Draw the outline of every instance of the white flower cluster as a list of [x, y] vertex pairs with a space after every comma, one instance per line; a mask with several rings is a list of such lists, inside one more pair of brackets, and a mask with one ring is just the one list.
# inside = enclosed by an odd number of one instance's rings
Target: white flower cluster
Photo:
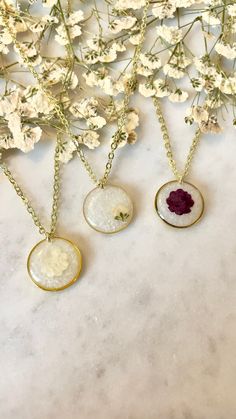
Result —
[[[152, 14], [156, 18], [155, 23], [152, 18], [152, 32], [153, 38], [151, 44], [145, 47], [146, 51], [141, 54], [138, 70], [140, 76], [139, 91], [144, 97], [168, 98], [169, 102], [182, 103], [191, 98], [192, 106], [186, 110], [185, 123], [197, 123], [202, 131], [216, 133], [222, 131], [218, 121], [219, 110], [225, 108], [232, 107], [235, 116], [236, 96], [236, 73], [235, 69], [236, 51], [236, 6], [235, 1], [211, 0], [164, 0], [153, 3]], [[202, 53], [199, 57], [199, 47], [194, 51], [194, 39], [197, 35], [198, 44], [203, 46]], [[196, 110], [203, 109], [196, 119]], [[233, 116], [233, 124], [236, 125], [236, 120]], [[195, 6], [201, 4], [200, 8]]]
[[9, 91], [6, 91], [4, 95], [0, 97], [0, 117], [1, 125], [6, 125], [5, 132], [4, 134], [0, 135], [0, 148], [6, 149], [13, 148], [17, 148], [25, 152], [29, 152], [34, 148], [34, 144], [38, 142], [41, 138], [42, 130], [36, 123], [37, 119], [44, 118], [45, 115], [49, 116], [53, 109], [44, 94], [36, 87], [29, 86], [25, 89], [14, 87]]
[[[141, 8], [145, 5], [145, 1], [129, 3], [133, 14], [122, 13], [127, 5], [121, 2], [112, 2], [110, 10], [111, 17], [102, 20], [97, 7], [93, 1], [89, 12], [88, 7], [72, 9], [68, 2], [57, 0], [42, 0], [42, 16], [34, 15], [29, 7], [28, 12], [24, 11], [11, 0], [0, 0], [0, 7], [7, 8], [10, 33], [4, 20], [0, 18], [0, 51], [4, 56], [5, 69], [1, 68], [0, 77], [8, 81], [0, 99], [0, 148], [17, 148], [25, 152], [32, 150], [41, 137], [44, 126], [52, 127], [63, 131], [64, 127], [54, 112], [54, 108], [36, 85], [24, 88], [21, 82], [17, 83], [16, 74], [27, 70], [28, 62], [40, 76], [40, 82], [50, 89], [62, 106], [65, 116], [70, 122], [71, 128], [78, 143], [92, 149], [100, 145], [100, 132], [109, 122], [116, 129], [116, 122], [124, 105], [122, 97], [130, 80], [130, 71], [125, 71], [126, 62], [117, 70], [115, 61], [120, 60], [120, 55], [125, 54], [129, 45], [135, 45], [138, 41]], [[119, 146], [136, 143], [137, 135], [135, 129], [139, 124], [138, 111], [131, 108], [127, 111], [126, 125]], [[70, 161], [76, 149], [76, 145], [66, 135], [61, 145], [60, 159], [64, 162]], [[17, 47], [13, 43], [12, 32], [19, 39]], [[63, 50], [60, 56], [55, 56], [55, 50]], [[127, 42], [127, 30], [132, 35]], [[27, 56], [27, 62], [21, 55]], [[130, 61], [132, 63], [133, 48]], [[48, 52], [45, 56], [46, 47]]]
[[[101, 137], [106, 137], [108, 123], [115, 131], [117, 121], [124, 105], [124, 94], [131, 81], [131, 69], [136, 48], [140, 41], [140, 30], [142, 23], [142, 12], [146, 0], [120, 0], [76, 2], [72, 3], [65, 0], [42, 0], [42, 9], [36, 16], [33, 6], [34, 1], [28, 1], [28, 9], [13, 0], [0, 0], [0, 8], [7, 10], [9, 31], [4, 19], [0, 18], [0, 53], [2, 57], [0, 71], [0, 77], [3, 81], [0, 99], [0, 148], [16, 148], [28, 153], [40, 139], [44, 128], [64, 129], [52, 106], [37, 84], [28, 86], [22, 82], [22, 72], [27, 72], [28, 62], [39, 75], [41, 81], [58, 100], [78, 143], [93, 150], [101, 144]], [[197, 123], [203, 132], [220, 132], [222, 128], [218, 120], [221, 109], [231, 107], [235, 115], [236, 97], [236, 5], [234, 0], [161, 0], [150, 2], [146, 39], [137, 67], [137, 89], [145, 98], [156, 97], [175, 103], [187, 102], [185, 121], [190, 124]], [[137, 138], [136, 128], [139, 124], [139, 112], [130, 106], [126, 113], [126, 122], [119, 146], [136, 143]], [[61, 146], [60, 158], [64, 162], [70, 161], [76, 149], [75, 142], [71, 141], [65, 136]], [[197, 35], [203, 53], [195, 53], [192, 43]], [[17, 39], [21, 49], [14, 45], [12, 33]], [[27, 63], [21, 56], [22, 50], [27, 58]]]

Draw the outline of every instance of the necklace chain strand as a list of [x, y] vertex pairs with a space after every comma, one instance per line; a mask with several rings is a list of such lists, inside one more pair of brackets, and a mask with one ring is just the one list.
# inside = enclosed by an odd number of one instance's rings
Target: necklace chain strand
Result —
[[120, 136], [125, 126], [126, 120], [126, 116], [131, 95], [135, 89], [136, 83], [137, 65], [144, 40], [147, 23], [147, 14], [150, 1], [146, 0], [140, 27], [140, 41], [136, 48], [134, 56], [131, 77], [126, 87], [123, 107], [121, 111], [121, 114], [117, 121], [118, 129], [114, 135], [113, 138], [108, 155], [108, 159], [106, 164], [104, 174], [102, 178], [98, 179], [93, 170], [91, 165], [86, 158], [84, 153], [80, 145], [76, 139], [76, 137], [71, 130], [69, 121], [65, 116], [59, 101], [53, 97], [50, 91], [42, 82], [39, 75], [34, 68], [25, 54], [20, 44], [17, 40], [14, 32], [8, 23], [8, 14], [4, 11], [0, 9], [0, 15], [9, 32], [18, 51], [31, 73], [37, 81], [41, 89], [48, 99], [53, 105], [54, 111], [57, 115], [66, 133], [73, 142], [75, 144], [78, 155], [92, 181], [99, 186], [104, 187], [106, 184], [111, 171], [116, 149], [118, 148]]
[[198, 145], [200, 141], [201, 136], [201, 132], [199, 128], [196, 131], [192, 143], [190, 147], [185, 166], [183, 172], [180, 172], [177, 168], [177, 166], [173, 156], [173, 152], [170, 138], [166, 122], [164, 118], [160, 103], [160, 102], [156, 96], [153, 100], [156, 112], [160, 125], [167, 157], [168, 161], [173, 173], [178, 181], [182, 183], [183, 179], [186, 177], [189, 172], [190, 166]]
[[53, 199], [51, 215], [51, 223], [49, 232], [42, 224], [37, 213], [35, 211], [26, 195], [15, 179], [5, 162], [1, 162], [2, 154], [2, 150], [0, 150], [0, 166], [6, 176], [14, 188], [17, 194], [21, 199], [25, 206], [28, 212], [31, 216], [35, 225], [38, 229], [40, 234], [44, 236], [49, 240], [54, 236], [56, 229], [58, 214], [58, 205], [60, 193], [60, 170], [61, 164], [59, 160], [59, 145], [60, 137], [58, 133], [57, 138], [57, 142], [55, 150], [54, 159], [54, 170], [53, 193]]

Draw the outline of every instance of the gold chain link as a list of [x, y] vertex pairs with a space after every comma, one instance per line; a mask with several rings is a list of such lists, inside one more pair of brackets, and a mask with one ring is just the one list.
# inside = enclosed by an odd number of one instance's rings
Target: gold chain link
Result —
[[118, 126], [118, 129], [114, 135], [113, 138], [108, 155], [108, 159], [106, 164], [104, 174], [102, 178], [98, 179], [93, 170], [91, 165], [86, 158], [82, 149], [75, 136], [71, 130], [69, 121], [65, 116], [60, 103], [55, 97], [53, 97], [50, 91], [42, 82], [40, 77], [24, 52], [20, 44], [17, 40], [14, 32], [8, 23], [9, 14], [1, 8], [0, 15], [12, 38], [15, 46], [31, 73], [37, 81], [40, 88], [46, 96], [51, 104], [53, 104], [54, 111], [57, 115], [66, 133], [73, 142], [75, 144], [78, 155], [92, 181], [99, 186], [104, 187], [107, 181], [111, 171], [116, 150], [119, 144], [121, 134], [125, 127], [126, 119], [130, 97], [135, 90], [136, 84], [137, 66], [142, 46], [144, 41], [147, 22], [147, 15], [149, 4], [149, 0], [146, 0], [140, 27], [140, 41], [136, 48], [133, 61], [133, 65], [130, 80], [127, 84], [125, 91], [124, 104], [117, 122]]
[[46, 229], [42, 224], [40, 220], [38, 215], [32, 206], [30, 202], [22, 188], [21, 188], [8, 167], [5, 163], [1, 161], [3, 149], [0, 149], [0, 167], [14, 188], [17, 194], [21, 199], [25, 206], [28, 212], [31, 216], [35, 225], [38, 229], [40, 234], [45, 235], [46, 238], [50, 240], [55, 234], [58, 216], [58, 205], [60, 193], [60, 170], [61, 164], [59, 160], [60, 140], [60, 136], [58, 133], [54, 157], [54, 170], [53, 193], [53, 198], [51, 216], [51, 223], [49, 233]]
[[[118, 129], [111, 144], [111, 149], [108, 155], [108, 160], [105, 169], [104, 175], [101, 180], [97, 180], [96, 176], [93, 171], [74, 135], [71, 131], [69, 121], [65, 116], [60, 103], [57, 99], [53, 97], [50, 91], [41, 81], [40, 77], [25, 54], [20, 44], [17, 40], [14, 32], [8, 24], [8, 13], [0, 8], [0, 15], [12, 38], [16, 48], [19, 52], [24, 62], [28, 67], [31, 73], [37, 81], [40, 88], [47, 97], [50, 103], [53, 104], [54, 110], [66, 132], [76, 146], [78, 154], [90, 177], [95, 183], [103, 187], [106, 183], [112, 168], [112, 165], [119, 142], [119, 135], [124, 128], [126, 121], [126, 115], [128, 108], [130, 96], [134, 90], [136, 82], [135, 78], [137, 71], [137, 65], [142, 46], [144, 39], [147, 20], [147, 14], [149, 1], [146, 1], [140, 28], [140, 42], [136, 49], [133, 64], [131, 79], [126, 89], [123, 108], [121, 112], [121, 116], [118, 120]], [[44, 235], [50, 240], [55, 234], [58, 216], [58, 207], [60, 191], [60, 170], [61, 164], [59, 159], [61, 136], [62, 132], [57, 133], [57, 140], [55, 150], [54, 163], [53, 199], [51, 217], [51, 223], [49, 233], [42, 224], [38, 215], [32, 206], [25, 193], [16, 180], [7, 166], [2, 160], [3, 149], [0, 149], [0, 167], [14, 188], [17, 194], [21, 199], [32, 218], [35, 225], [38, 229], [40, 234]]]
[[198, 145], [200, 141], [201, 135], [201, 130], [198, 128], [195, 133], [192, 143], [190, 147], [185, 166], [183, 172], [180, 172], [177, 168], [177, 166], [173, 156], [173, 152], [170, 138], [166, 122], [163, 115], [159, 99], [154, 96], [153, 100], [156, 111], [157, 116], [160, 124], [162, 134], [167, 157], [171, 168], [173, 173], [178, 181], [181, 183], [186, 176], [189, 172], [190, 166]]

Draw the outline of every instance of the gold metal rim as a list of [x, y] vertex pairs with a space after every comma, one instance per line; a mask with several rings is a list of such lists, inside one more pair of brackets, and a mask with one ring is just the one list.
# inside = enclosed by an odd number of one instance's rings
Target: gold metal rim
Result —
[[69, 287], [75, 283], [79, 278], [81, 273], [82, 267], [82, 256], [80, 251], [78, 247], [71, 241], [67, 239], [65, 239], [61, 237], [53, 237], [53, 239], [57, 239], [62, 240], [72, 245], [79, 257], [80, 263], [80, 268], [76, 276], [69, 282], [65, 285], [61, 287], [53, 288], [48, 288], [41, 285], [37, 283], [34, 279], [30, 271], [30, 262], [31, 256], [34, 251], [41, 243], [46, 241], [48, 239], [44, 239], [37, 243], [31, 250], [27, 260], [27, 270], [31, 280], [37, 287], [45, 291], [55, 292], [57, 291], [61, 291]]
[[[134, 213], [134, 209], [133, 202], [130, 198], [132, 205], [132, 209], [128, 223], [122, 227], [122, 226], [117, 230], [112, 232], [108, 232], [102, 231], [96, 228], [90, 223], [86, 217], [85, 212], [85, 204], [87, 199], [95, 190], [100, 189], [102, 189], [97, 186], [97, 187], [92, 189], [86, 196], [84, 200], [83, 207], [83, 212], [84, 218], [87, 224], [95, 231], [102, 234], [109, 235], [107, 236], [112, 235], [121, 232], [121, 231], [126, 229], [129, 226], [133, 219]], [[111, 184], [107, 184], [104, 188], [107, 186], [115, 187], [120, 189], [130, 197], [128, 193], [127, 192], [124, 188], [116, 185]]]
[[[203, 215], [205, 209], [205, 205], [203, 196], [199, 189], [196, 186], [189, 182], [185, 181], [183, 181], [183, 184], [187, 184], [189, 185], [198, 191], [199, 194], [202, 202], [202, 209], [200, 214], [198, 218], [192, 223], [187, 225], [181, 226], [177, 226], [165, 220], [163, 216], [159, 212], [157, 203], [158, 197], [162, 189], [167, 185], [174, 183], [178, 183], [177, 179], [172, 181], [167, 182], [159, 188], [156, 194], [155, 199], [154, 206], [155, 204], [155, 209], [158, 215], [161, 219], [163, 221], [168, 225], [177, 229], [184, 229], [190, 227], [199, 222]], [[180, 183], [179, 183], [180, 185], [182, 184]]]

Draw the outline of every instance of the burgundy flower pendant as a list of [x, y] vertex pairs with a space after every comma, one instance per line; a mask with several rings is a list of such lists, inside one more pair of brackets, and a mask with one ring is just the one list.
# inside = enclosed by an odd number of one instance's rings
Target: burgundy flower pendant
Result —
[[196, 223], [202, 216], [204, 209], [204, 200], [199, 190], [193, 185], [187, 182], [180, 183], [177, 181], [172, 181], [163, 185], [158, 191], [155, 198], [155, 206], [157, 213], [163, 221], [172, 226], [181, 228], [188, 227]]

